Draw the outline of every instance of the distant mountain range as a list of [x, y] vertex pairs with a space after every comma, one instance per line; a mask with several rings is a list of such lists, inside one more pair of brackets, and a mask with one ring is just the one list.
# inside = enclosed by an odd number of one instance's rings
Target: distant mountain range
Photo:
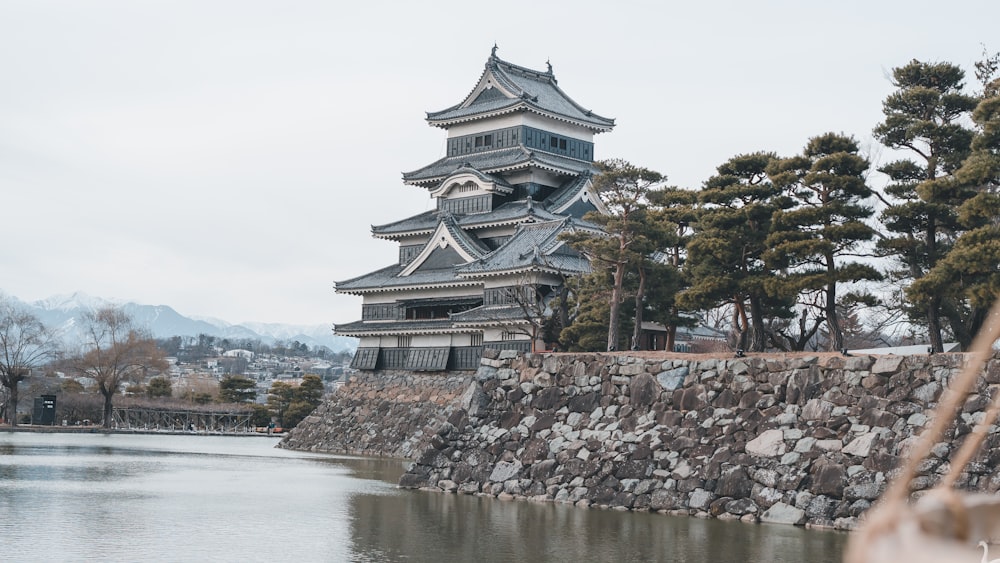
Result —
[[[47, 326], [61, 331], [67, 340], [74, 340], [83, 312], [111, 304], [120, 306], [133, 318], [137, 325], [148, 328], [156, 338], [165, 338], [176, 336], [195, 336], [202, 334], [221, 338], [259, 340], [270, 345], [279, 340], [290, 343], [296, 340], [311, 347], [324, 346], [335, 352], [354, 350], [357, 346], [357, 339], [333, 335], [332, 325], [295, 325], [275, 323], [253, 323], [233, 324], [217, 319], [184, 316], [167, 305], [146, 305], [100, 298], [78, 292], [71, 295], [55, 296], [30, 303], [21, 302]], [[16, 301], [16, 297], [8, 296]]]

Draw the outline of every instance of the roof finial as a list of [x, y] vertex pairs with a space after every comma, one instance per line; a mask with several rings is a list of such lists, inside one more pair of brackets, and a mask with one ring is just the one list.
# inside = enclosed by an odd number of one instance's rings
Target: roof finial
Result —
[[495, 42], [492, 48], [491, 53], [491, 58], [495, 58], [498, 47], [496, 42]]
[[548, 69], [548, 73], [551, 74], [553, 73], [553, 69], [551, 64], [550, 59], [547, 59], [546, 64]]

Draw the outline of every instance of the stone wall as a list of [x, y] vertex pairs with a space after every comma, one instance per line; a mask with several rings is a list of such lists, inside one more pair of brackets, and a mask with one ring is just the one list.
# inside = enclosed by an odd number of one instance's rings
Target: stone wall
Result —
[[441, 373], [425, 374], [391, 371], [378, 372], [365, 372], [350, 377], [346, 384], [301, 422], [279, 443], [279, 447], [297, 450], [406, 458], [412, 458], [428, 447], [435, 430], [447, 421], [461, 403], [461, 395], [469, 390], [474, 378], [468, 373]]
[[[392, 455], [416, 453], [416, 462], [399, 483], [404, 487], [635, 510], [652, 510], [689, 515], [850, 529], [883, 490], [899, 460], [924, 425], [944, 386], [960, 370], [965, 355], [847, 357], [831, 354], [712, 358], [642, 353], [525, 355], [492, 350], [463, 391], [457, 379], [446, 394], [457, 402], [449, 405], [444, 394], [409, 404], [436, 404], [434, 421], [417, 422], [405, 417], [389, 397], [354, 392], [348, 409], [338, 400], [314, 416], [336, 427], [318, 449], [372, 452], [372, 444]], [[966, 403], [960, 418], [922, 466], [914, 486], [926, 490], [946, 471], [953, 448], [982, 416], [991, 391], [1000, 381], [1000, 361], [995, 357]], [[994, 427], [980, 455], [960, 480], [960, 486], [993, 492], [1000, 488], [1000, 436]], [[369, 442], [345, 438], [346, 431], [374, 434]], [[365, 407], [365, 398], [376, 398], [376, 405]], [[353, 426], [343, 417], [361, 416]], [[288, 441], [293, 446], [311, 433]], [[393, 383], [401, 389], [409, 383], [402, 380]]]

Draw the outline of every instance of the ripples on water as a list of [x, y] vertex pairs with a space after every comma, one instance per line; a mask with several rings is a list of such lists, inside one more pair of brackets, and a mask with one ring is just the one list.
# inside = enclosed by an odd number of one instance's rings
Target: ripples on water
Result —
[[783, 526], [752, 525], [649, 514], [583, 509], [549, 503], [507, 502], [480, 497], [399, 490], [393, 486], [403, 469], [403, 462], [319, 455], [274, 449], [277, 439], [260, 437], [0, 433], [0, 561], [463, 561], [574, 562], [592, 561], [763, 562], [839, 562], [846, 536]]

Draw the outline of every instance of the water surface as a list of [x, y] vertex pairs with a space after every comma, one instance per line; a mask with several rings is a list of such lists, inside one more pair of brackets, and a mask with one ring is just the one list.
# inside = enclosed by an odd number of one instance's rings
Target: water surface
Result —
[[785, 526], [756, 525], [653, 514], [584, 509], [550, 503], [510, 502], [487, 498], [396, 489], [395, 485], [405, 462], [292, 452], [274, 448], [278, 438], [163, 435], [0, 433], [0, 561], [476, 561], [560, 562], [605, 561], [755, 562], [839, 562], [847, 535]]

